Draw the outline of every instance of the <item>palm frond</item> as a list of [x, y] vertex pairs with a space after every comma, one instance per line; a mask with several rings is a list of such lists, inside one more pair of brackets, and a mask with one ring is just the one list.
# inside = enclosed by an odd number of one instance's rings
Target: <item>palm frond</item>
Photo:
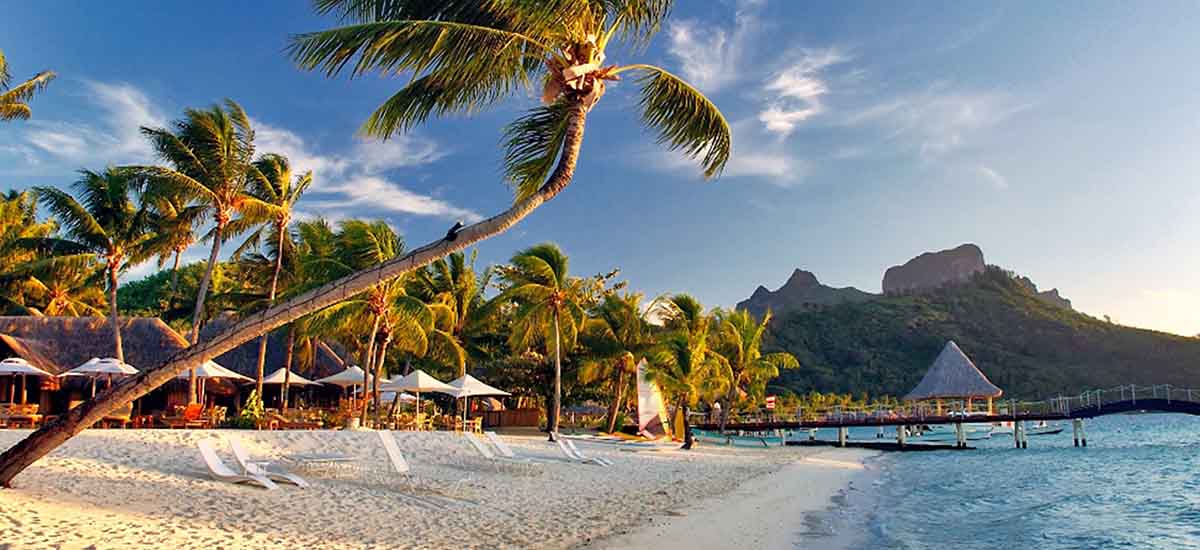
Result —
[[612, 19], [608, 30], [599, 47], [605, 47], [610, 39], [615, 36], [628, 41], [635, 46], [644, 47], [648, 45], [652, 37], [660, 30], [663, 23], [669, 16], [673, 5], [673, 0], [599, 0], [604, 4], [605, 10]]
[[73, 197], [67, 193], [55, 187], [35, 187], [34, 190], [42, 202], [59, 221], [69, 237], [89, 247], [98, 248], [107, 240], [104, 230], [90, 212]]
[[535, 194], [548, 178], [560, 156], [564, 143], [569, 120], [570, 106], [566, 101], [561, 99], [551, 104], [533, 109], [505, 127], [503, 143], [506, 152], [504, 162], [506, 179], [515, 191], [514, 202], [519, 202]]
[[692, 158], [699, 159], [706, 178], [716, 177], [723, 171], [731, 152], [731, 131], [728, 123], [718, 108], [699, 91], [683, 80], [661, 68], [649, 65], [629, 65], [616, 71], [634, 70], [643, 72], [636, 80], [641, 87], [640, 104], [644, 123], [658, 131], [657, 141], [674, 151], [680, 151]]
[[32, 116], [32, 111], [27, 105], [19, 103], [0, 103], [0, 120], [10, 121], [13, 120], [27, 120]]
[[445, 21], [415, 20], [397, 20], [356, 25], [294, 37], [289, 50], [292, 58], [306, 70], [323, 69], [329, 77], [338, 74], [352, 62], [351, 75], [358, 76], [375, 72], [389, 76], [410, 73], [416, 78], [377, 109], [363, 126], [368, 135], [386, 137], [407, 130], [425, 120], [432, 114], [470, 113], [488, 107], [517, 89], [537, 80], [531, 77], [542, 68], [541, 62], [548, 48], [533, 38], [519, 33], [485, 26]]
[[0, 104], [10, 104], [26, 102], [43, 89], [57, 76], [53, 71], [44, 71], [39, 73], [32, 78], [22, 83], [12, 87], [0, 93]]

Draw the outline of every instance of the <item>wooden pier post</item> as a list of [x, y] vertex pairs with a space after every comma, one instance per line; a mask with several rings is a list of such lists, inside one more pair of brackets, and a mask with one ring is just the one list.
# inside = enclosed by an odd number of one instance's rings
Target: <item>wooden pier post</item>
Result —
[[881, 439], [884, 438], [884, 427], [879, 425], [876, 437], [877, 439]]
[[1081, 446], [1085, 448], [1087, 447], [1087, 440], [1085, 428], [1083, 420], [1079, 418], [1079, 432], [1080, 436]]
[[1077, 418], [1072, 420], [1073, 438], [1073, 442], [1075, 447], [1080, 447], [1080, 443], [1081, 437], [1080, 438], [1081, 427], [1082, 421]]
[[907, 426], [896, 426], [897, 438], [898, 447], [902, 449], [906, 446]]
[[848, 436], [848, 427], [838, 427], [838, 447], [846, 447], [847, 440]]
[[955, 423], [954, 426], [955, 430], [956, 442], [956, 448], [961, 448], [965, 446], [964, 438], [965, 439], [964, 427], [962, 423]]
[[1013, 432], [1014, 444], [1015, 448], [1020, 449], [1021, 447], [1021, 427], [1019, 421], [1013, 420]]
[[810, 428], [809, 431], [809, 441], [815, 441], [816, 439], [817, 429], [815, 428]]
[[1028, 441], [1027, 428], [1024, 420], [1019, 423], [1020, 427], [1020, 444], [1022, 449], [1027, 449]]

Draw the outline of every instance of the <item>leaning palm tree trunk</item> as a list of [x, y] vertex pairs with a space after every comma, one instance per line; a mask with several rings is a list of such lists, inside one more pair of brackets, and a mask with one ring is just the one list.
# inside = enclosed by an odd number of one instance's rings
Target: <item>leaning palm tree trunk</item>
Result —
[[[193, 347], [199, 343], [200, 324], [203, 314], [206, 295], [218, 260], [223, 230], [223, 225], [219, 220], [213, 234], [213, 244], [205, 274], [200, 284], [195, 304], [189, 341]], [[189, 405], [197, 402], [197, 380], [194, 366], [189, 372]], [[260, 396], [262, 395], [260, 386]]]
[[119, 313], [117, 305], [117, 293], [118, 279], [115, 265], [108, 267], [109, 298], [110, 316], [114, 340], [116, 358], [123, 363], [124, 359], [123, 346], [120, 326]]
[[413, 250], [407, 254], [342, 278], [247, 317], [204, 343], [197, 343], [175, 354], [159, 365], [120, 382], [98, 399], [88, 401], [39, 429], [0, 455], [0, 487], [10, 487], [15, 476], [39, 459], [116, 409], [160, 386], [185, 370], [197, 368], [205, 361], [228, 351], [261, 334], [360, 293], [380, 283], [417, 269], [447, 255], [504, 232], [561, 192], [573, 178], [582, 142], [588, 108], [576, 99], [571, 105], [562, 153], [552, 174], [538, 191], [497, 215], [464, 228], [458, 232], [453, 240], [441, 239]]
[[380, 428], [381, 401], [380, 386], [380, 380], [383, 374], [383, 369], [387, 348], [392, 337], [388, 334], [379, 345], [378, 355], [374, 363], [374, 377], [372, 381], [372, 388], [375, 414], [374, 415], [375, 427]]

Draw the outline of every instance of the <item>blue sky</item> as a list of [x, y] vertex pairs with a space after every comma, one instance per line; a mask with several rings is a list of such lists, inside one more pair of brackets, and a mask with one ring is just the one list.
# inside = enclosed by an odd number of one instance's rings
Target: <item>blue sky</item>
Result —
[[[878, 292], [883, 270], [922, 252], [974, 241], [989, 261], [1028, 275], [1043, 288], [1057, 287], [1084, 312], [1130, 324], [1187, 334], [1200, 333], [1200, 289], [1196, 289], [1200, 149], [1200, 73], [1194, 70], [1200, 5], [1193, 2], [910, 2], [805, 3], [781, 0], [680, 2], [669, 24], [645, 53], [609, 52], [614, 62], [643, 61], [660, 64], [694, 82], [721, 107], [734, 128], [734, 156], [722, 179], [705, 183], [693, 163], [662, 150], [638, 124], [633, 86], [613, 86], [591, 116], [578, 175], [567, 191], [512, 231], [480, 247], [481, 264], [503, 261], [518, 247], [555, 240], [571, 255], [573, 272], [585, 275], [620, 268], [637, 291], [690, 291], [709, 305], [733, 305], [762, 284], [774, 289], [797, 267], [814, 271], [824, 283]], [[385, 217], [415, 245], [436, 238], [456, 219], [475, 219], [503, 209], [512, 198], [500, 177], [499, 132], [504, 123], [536, 101], [530, 92], [478, 116], [434, 121], [412, 133], [379, 144], [356, 137], [359, 124], [404, 81], [377, 77], [331, 79], [297, 70], [282, 53], [289, 34], [331, 27], [303, 2], [148, 3], [116, 1], [9, 5], [0, 24], [0, 43], [17, 77], [52, 68], [61, 76], [33, 102], [34, 120], [0, 125], [0, 188], [70, 184], [75, 169], [152, 160], [137, 126], [167, 124], [187, 107], [208, 105], [229, 96], [242, 104], [257, 124], [259, 151], [281, 152], [316, 172], [316, 185], [300, 206], [305, 215]]]

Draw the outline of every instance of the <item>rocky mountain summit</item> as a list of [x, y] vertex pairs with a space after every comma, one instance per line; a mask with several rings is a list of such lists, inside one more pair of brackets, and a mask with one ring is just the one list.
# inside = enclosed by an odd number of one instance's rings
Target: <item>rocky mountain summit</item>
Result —
[[887, 269], [884, 275], [882, 285], [883, 292], [887, 295], [910, 294], [967, 281], [976, 274], [983, 272], [986, 267], [982, 250], [975, 244], [964, 244], [952, 249], [924, 253], [899, 266], [894, 266]]
[[864, 301], [877, 296], [852, 287], [836, 288], [821, 284], [814, 274], [797, 268], [784, 285], [773, 292], [760, 285], [749, 298], [737, 304], [737, 309], [744, 309], [757, 316], [761, 316], [769, 309], [777, 316], [787, 312], [811, 308], [815, 306], [835, 305], [840, 303]]
[[[968, 283], [988, 268], [982, 250], [977, 245], [968, 243], [951, 249], [924, 253], [901, 265], [888, 268], [884, 275], [882, 285], [885, 296], [922, 294], [941, 288]], [[769, 310], [778, 318], [789, 312], [812, 310], [845, 303], [861, 302], [882, 297], [853, 287], [836, 288], [822, 284], [812, 272], [796, 269], [784, 285], [773, 291], [759, 285], [749, 298], [737, 304], [736, 308], [746, 310], [759, 317]], [[1047, 303], [1067, 309], [1073, 309], [1070, 301], [1062, 296], [1056, 288], [1041, 292], [1031, 279], [1006, 272], [1020, 285], [1026, 288], [1037, 298]]]

